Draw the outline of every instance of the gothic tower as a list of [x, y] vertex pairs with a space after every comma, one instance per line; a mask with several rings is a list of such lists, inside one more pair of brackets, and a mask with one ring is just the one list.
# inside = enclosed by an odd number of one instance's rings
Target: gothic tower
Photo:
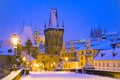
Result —
[[62, 27], [59, 27], [58, 22], [57, 10], [53, 8], [52, 7], [50, 14], [50, 16], [49, 25], [47, 29], [45, 24], [45, 28], [44, 30], [45, 38], [45, 53], [50, 54], [58, 54], [62, 48], [63, 42], [64, 27], [64, 23], [62, 23]]
[[36, 46], [38, 43], [37, 43], [39, 36], [38, 30], [36, 28], [34, 32], [34, 38]]
[[91, 26], [90, 38], [94, 38], [94, 34], [93, 29]]

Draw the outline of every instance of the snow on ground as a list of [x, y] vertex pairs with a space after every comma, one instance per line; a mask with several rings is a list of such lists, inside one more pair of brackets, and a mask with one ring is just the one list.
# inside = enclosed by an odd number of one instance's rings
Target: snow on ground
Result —
[[83, 74], [70, 72], [30, 72], [30, 75], [23, 75], [20, 80], [120, 80], [120, 79], [111, 78], [107, 77], [105, 77], [94, 75]]

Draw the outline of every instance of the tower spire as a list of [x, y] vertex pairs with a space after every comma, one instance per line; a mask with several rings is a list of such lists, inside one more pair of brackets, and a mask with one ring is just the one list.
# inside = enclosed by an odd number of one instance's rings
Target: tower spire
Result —
[[44, 22], [44, 29], [46, 29], [46, 22]]
[[104, 32], [104, 34], [107, 32], [105, 27]]
[[23, 21], [23, 28], [24, 26], [24, 19]]
[[58, 27], [58, 18], [57, 13], [57, 9], [53, 8], [52, 7], [50, 14], [49, 26], [52, 27]]
[[30, 22], [30, 27], [32, 27], [32, 22]]
[[91, 27], [90, 37], [93, 38], [94, 37], [93, 28]]
[[62, 21], [62, 28], [64, 28], [64, 21]]

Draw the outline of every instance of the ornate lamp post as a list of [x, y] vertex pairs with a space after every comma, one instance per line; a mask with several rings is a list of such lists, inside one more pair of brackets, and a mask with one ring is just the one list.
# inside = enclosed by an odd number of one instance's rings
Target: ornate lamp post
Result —
[[55, 72], [55, 67], [56, 63], [54, 62], [53, 61], [53, 66]]
[[13, 34], [11, 39], [14, 50], [14, 70], [16, 70], [16, 58], [17, 50], [17, 46], [19, 39], [16, 33]]
[[68, 58], [66, 57], [65, 59], [66, 63], [66, 67], [67, 69], [67, 64]]

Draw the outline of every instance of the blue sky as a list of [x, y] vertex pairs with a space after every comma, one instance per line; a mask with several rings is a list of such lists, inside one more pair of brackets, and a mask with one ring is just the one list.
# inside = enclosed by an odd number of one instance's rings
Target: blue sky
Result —
[[44, 24], [45, 20], [48, 26], [48, 23], [50, 15], [50, 9], [53, 8], [57, 8], [58, 12], [59, 26], [63, 25], [62, 24], [63, 19], [64, 20], [65, 28], [64, 41], [70, 40], [74, 40], [78, 39], [85, 38], [89, 37], [89, 35], [91, 27], [97, 27], [99, 23], [102, 29], [106, 28], [108, 32], [117, 31], [119, 32], [120, 30], [120, 1], [118, 0], [0, 0], [0, 39], [3, 39], [10, 36], [13, 32], [21, 33], [23, 28], [23, 20], [25, 24], [25, 26], [29, 26], [32, 22], [32, 26], [33, 30], [37, 27], [39, 30], [43, 30], [44, 26]]

